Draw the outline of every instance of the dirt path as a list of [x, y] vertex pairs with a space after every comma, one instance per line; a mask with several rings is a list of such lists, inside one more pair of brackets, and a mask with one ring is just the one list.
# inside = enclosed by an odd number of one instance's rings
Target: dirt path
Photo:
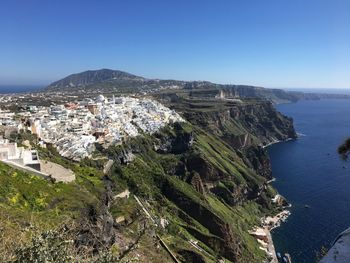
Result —
[[62, 166], [58, 164], [43, 160], [40, 161], [41, 167], [41, 172], [52, 176], [56, 181], [63, 182], [70, 182], [75, 180], [75, 175], [71, 170], [67, 169]]

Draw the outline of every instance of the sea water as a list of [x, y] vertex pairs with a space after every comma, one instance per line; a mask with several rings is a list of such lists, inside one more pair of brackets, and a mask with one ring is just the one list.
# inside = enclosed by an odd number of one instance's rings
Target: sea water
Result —
[[273, 176], [277, 179], [273, 184], [282, 195], [286, 197], [291, 204], [291, 215], [286, 222], [272, 232], [273, 238], [277, 252], [290, 253], [292, 257], [292, 261], [297, 263], [308, 262], [306, 263], [316, 262], [316, 255], [322, 246], [329, 247], [338, 234], [350, 226], [350, 161], [347, 162], [341, 159], [337, 152], [337, 148], [346, 138], [350, 137], [350, 100], [320, 100], [318, 101], [300, 101], [296, 103], [278, 105], [277, 109], [284, 114], [293, 118], [296, 130], [301, 136], [296, 140], [286, 142], [273, 145], [268, 148], [272, 164]]
[[40, 90], [44, 86], [29, 86], [31, 85], [17, 86], [19, 85], [14, 86], [6, 85], [8, 86], [2, 85], [0, 85], [0, 94], [16, 93], [29, 92]]

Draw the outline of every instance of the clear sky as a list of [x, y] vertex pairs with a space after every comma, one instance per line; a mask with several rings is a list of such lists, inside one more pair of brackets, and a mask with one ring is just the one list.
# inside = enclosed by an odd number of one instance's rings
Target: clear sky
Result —
[[70, 74], [90, 69], [108, 68], [121, 70], [151, 78], [168, 78], [190, 80], [207, 80], [220, 83], [249, 84], [271, 87], [315, 87], [350, 88], [350, 0], [171, 0], [21, 0], [1, 0], [0, 11], [0, 85], [9, 84], [46, 84]]

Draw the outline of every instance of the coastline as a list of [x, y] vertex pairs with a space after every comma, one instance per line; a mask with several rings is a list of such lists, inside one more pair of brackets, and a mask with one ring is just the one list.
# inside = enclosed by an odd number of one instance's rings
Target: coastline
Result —
[[274, 144], [277, 144], [278, 143], [290, 141], [298, 138], [299, 136], [299, 135], [298, 133], [296, 138], [288, 138], [284, 140], [275, 140], [267, 144], [262, 146], [263, 150], [264, 149]]
[[274, 216], [270, 216], [262, 218], [261, 221], [261, 226], [257, 226], [251, 231], [249, 233], [256, 238], [258, 242], [261, 246], [259, 248], [264, 251], [265, 251], [269, 258], [267, 262], [272, 263], [278, 263], [279, 261], [278, 260], [271, 233], [272, 230], [278, 227], [284, 222], [286, 221], [288, 217], [291, 213], [289, 210], [285, 209], [280, 212]]
[[273, 141], [265, 145], [262, 145], [263, 150], [264, 149], [267, 148], [267, 147], [277, 143], [283, 142], [284, 141], [277, 140], [275, 141]]
[[[275, 189], [284, 194], [290, 200], [298, 200], [297, 207], [292, 211], [292, 215], [282, 227], [271, 231], [271, 235], [274, 239], [276, 252], [290, 252], [294, 262], [315, 262], [317, 253], [321, 252], [321, 247], [326, 243], [328, 248], [339, 233], [348, 226], [344, 214], [349, 207], [340, 204], [336, 197], [329, 198], [329, 192], [342, 193], [336, 196], [346, 199], [347, 189], [347, 184], [344, 180], [348, 171], [342, 167], [346, 165], [337, 154], [336, 150], [341, 142], [341, 138], [346, 138], [349, 124], [346, 120], [349, 115], [349, 106], [346, 102], [330, 100], [291, 106], [278, 108], [282, 114], [292, 117], [297, 132], [298, 140], [279, 145], [274, 145], [266, 149], [269, 153], [273, 176], [277, 178], [277, 182], [273, 183]], [[318, 224], [318, 220], [322, 222], [333, 222], [334, 218], [338, 220], [328, 230], [328, 234], [324, 235], [323, 224]], [[326, 178], [330, 174], [338, 174], [331, 181], [325, 182], [318, 178]], [[318, 190], [319, 195], [308, 195], [314, 188]], [[330, 126], [324, 125], [331, 118], [334, 125]], [[317, 217], [316, 224], [309, 225]], [[322, 143], [323, 139], [328, 143]], [[304, 164], [308, 165], [306, 170]]]
[[[261, 218], [261, 226], [256, 226], [253, 230], [248, 233], [255, 237], [261, 246], [259, 248], [264, 251], [265, 251], [269, 258], [267, 262], [272, 263], [279, 263], [277, 256], [276, 250], [274, 244], [271, 233], [272, 230], [280, 226], [284, 222], [285, 222], [291, 213], [287, 208], [291, 206], [291, 205], [287, 206], [283, 206], [283, 210], [274, 216], [270, 216]], [[298, 138], [300, 136], [297, 132], [297, 138], [288, 138], [284, 140], [274, 140], [267, 144], [262, 146], [263, 150], [270, 146], [278, 143], [290, 141]], [[275, 204], [278, 200], [278, 198], [284, 198], [278, 194], [272, 200]], [[284, 257], [287, 258], [288, 262], [291, 263], [291, 259], [288, 253]], [[267, 182], [268, 184], [276, 180], [276, 178], [273, 178]]]

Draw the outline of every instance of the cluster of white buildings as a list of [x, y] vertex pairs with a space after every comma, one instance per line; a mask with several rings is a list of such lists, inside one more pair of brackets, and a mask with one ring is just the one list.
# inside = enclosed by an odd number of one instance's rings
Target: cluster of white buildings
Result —
[[24, 147], [17, 147], [17, 143], [11, 143], [6, 139], [0, 138], [0, 160], [5, 162], [9, 164], [11, 164], [22, 167], [27, 167], [40, 171], [40, 163], [38, 153], [36, 150], [25, 149]]
[[[47, 107], [33, 107], [24, 112], [19, 114], [21, 121], [18, 121], [18, 129], [28, 129], [39, 137], [44, 142], [53, 144], [62, 156], [75, 160], [79, 160], [85, 157], [90, 157], [95, 148], [94, 147], [95, 141], [105, 146], [114, 143], [121, 143], [125, 138], [138, 136], [141, 133], [152, 134], [169, 123], [185, 121], [175, 112], [164, 106], [155, 100], [144, 98], [120, 97], [107, 99], [103, 95], [99, 95], [96, 99], [88, 99], [75, 103], [68, 103], [64, 105], [58, 105]], [[10, 118], [5, 118], [4, 121], [11, 122], [16, 121]]]
[[0, 125], [9, 126], [16, 126], [17, 124], [15, 120], [14, 119], [15, 113], [13, 113], [9, 111], [1, 111], [0, 109]]

